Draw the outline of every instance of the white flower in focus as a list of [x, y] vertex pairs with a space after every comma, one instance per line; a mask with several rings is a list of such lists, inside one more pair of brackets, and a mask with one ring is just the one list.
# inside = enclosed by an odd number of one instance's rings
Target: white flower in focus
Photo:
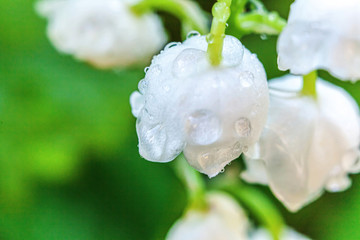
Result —
[[[311, 239], [303, 235], [288, 227], [286, 227], [283, 231], [279, 239], [280, 240], [309, 240]], [[260, 228], [251, 233], [249, 239], [252, 240], [273, 240], [273, 238], [271, 234], [265, 229], [264, 228]]]
[[245, 180], [256, 183], [268, 184], [277, 198], [281, 200], [288, 209], [295, 211], [320, 196], [325, 189], [331, 192], [346, 190], [351, 184], [348, 174], [359, 172], [360, 121], [358, 106], [348, 93], [341, 88], [319, 79], [317, 83], [317, 99], [297, 94], [302, 84], [302, 77], [288, 75], [281, 78], [270, 81], [270, 88], [283, 90], [271, 92], [270, 97], [270, 105], [268, 121], [258, 144], [249, 151], [246, 159], [247, 171], [242, 175]]
[[88, 62], [99, 68], [123, 67], [139, 63], [144, 63], [166, 43], [166, 36], [160, 19], [154, 14], [147, 14], [138, 16], [133, 13], [130, 8], [138, 0], [42, 0], [37, 5], [38, 12], [49, 20], [47, 32], [48, 36], [55, 47], [62, 52], [73, 55], [78, 59]]
[[258, 140], [266, 120], [268, 107], [268, 91], [265, 71], [262, 65], [255, 55], [250, 53], [237, 39], [231, 36], [226, 36], [224, 40], [223, 59], [220, 66], [214, 67], [210, 65], [207, 54], [207, 44], [205, 36], [194, 36], [181, 43], [171, 43], [157, 56], [153, 60], [146, 73], [145, 78], [139, 84], [140, 92], [134, 92], [130, 100], [134, 116], [138, 118], [136, 126], [139, 139], [139, 152], [147, 160], [158, 162], [167, 162], [173, 160], [183, 151], [188, 162], [199, 171], [206, 174], [210, 177], [216, 176], [227, 164], [238, 157]]
[[360, 80], [360, 0], [296, 0], [291, 7], [288, 24], [281, 34], [278, 41], [279, 67], [282, 71], [290, 69], [290, 73], [304, 75], [316, 69], [324, 69], [328, 71], [333, 75], [343, 80]]
[[177, 221], [170, 230], [165, 240], [244, 240], [248, 239], [247, 232], [248, 232], [249, 224], [246, 216], [243, 211], [233, 199], [225, 194], [214, 193], [208, 195], [207, 198], [209, 205], [209, 209], [202, 211], [191, 210], [186, 213], [184, 217]]

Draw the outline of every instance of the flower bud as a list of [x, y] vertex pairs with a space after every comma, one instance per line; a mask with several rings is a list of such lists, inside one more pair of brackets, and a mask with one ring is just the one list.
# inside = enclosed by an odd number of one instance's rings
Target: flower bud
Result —
[[268, 184], [277, 198], [283, 202], [288, 209], [296, 211], [321, 195], [325, 189], [332, 192], [342, 191], [348, 188], [351, 184], [348, 174], [360, 171], [359, 157], [360, 135], [360, 122], [358, 106], [349, 94], [341, 88], [320, 79], [317, 82], [317, 98], [302, 95], [298, 92], [301, 88], [302, 77], [288, 75], [281, 78], [270, 81], [269, 85], [271, 90], [269, 115], [267, 123], [258, 144], [249, 150], [246, 160], [247, 170], [242, 176], [247, 181], [257, 183]]
[[215, 67], [210, 64], [206, 50], [208, 45], [204, 36], [197, 36], [193, 35], [183, 43], [171, 43], [159, 55], [155, 57], [146, 72], [146, 76], [139, 84], [140, 93], [136, 92], [130, 97], [134, 116], [138, 118], [136, 126], [139, 139], [139, 152], [148, 161], [163, 162], [171, 161], [183, 151], [188, 162], [195, 168], [211, 177], [215, 176], [229, 163], [238, 157], [258, 140], [266, 120], [268, 105], [268, 91], [265, 71], [262, 65], [255, 55], [250, 53], [237, 39], [231, 36], [226, 36], [224, 40], [222, 64]]
[[49, 38], [54, 46], [61, 52], [74, 55], [78, 59], [88, 62], [99, 68], [125, 67], [133, 64], [146, 63], [151, 57], [155, 53], [163, 46], [166, 40], [166, 36], [160, 19], [154, 14], [146, 14], [139, 16], [136, 15], [130, 10], [131, 4], [138, 2], [135, 0], [42, 0], [37, 5], [38, 12], [49, 20], [47, 32]]

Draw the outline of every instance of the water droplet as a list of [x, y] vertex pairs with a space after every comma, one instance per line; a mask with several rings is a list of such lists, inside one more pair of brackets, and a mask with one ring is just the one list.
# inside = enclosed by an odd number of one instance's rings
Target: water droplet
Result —
[[248, 146], [244, 146], [242, 150], [244, 153], [248, 152]]
[[174, 61], [172, 67], [172, 71], [175, 76], [180, 78], [188, 76], [200, 71], [206, 67], [208, 63], [206, 52], [205, 52], [201, 50], [190, 48], [191, 49], [186, 49], [181, 52]]
[[200, 158], [200, 162], [204, 165], [206, 165], [204, 163], [208, 161], [209, 161], [210, 157], [210, 154], [208, 153], [204, 153], [206, 154], [202, 154]]
[[151, 67], [145, 67], [144, 71], [145, 73], [146, 74], [150, 68]]
[[228, 27], [229, 25], [227, 22], [225, 26]]
[[225, 171], [224, 167], [223, 169], [220, 170], [220, 173], [224, 173]]
[[202, 145], [208, 145], [213, 143], [217, 141], [220, 137], [222, 132], [221, 125], [220, 121], [214, 113], [208, 110], [200, 110], [193, 113], [187, 118], [186, 125], [186, 132], [189, 139], [191, 141], [195, 144]]
[[212, 44], [214, 41], [214, 35], [210, 33], [210, 34], [207, 35], [206, 38], [208, 44]]
[[265, 34], [261, 34], [260, 37], [262, 40], [267, 40], [268, 38], [269, 37]]
[[169, 92], [170, 88], [168, 85], [164, 85], [163, 88], [165, 92]]
[[239, 76], [241, 85], [246, 88], [251, 87], [253, 85], [255, 77], [254, 78], [254, 74], [248, 71], [243, 71], [245, 72], [241, 72]]
[[142, 156], [148, 159], [153, 160], [158, 160], [162, 155], [164, 151], [164, 146], [166, 142], [166, 133], [165, 131], [161, 125], [150, 126], [146, 125], [142, 125], [139, 129], [139, 138], [140, 152]]
[[146, 90], [148, 87], [148, 81], [144, 79], [142, 79], [138, 84], [138, 88], [140, 92], [140, 93], [145, 94]]
[[181, 44], [180, 42], [172, 42], [170, 43], [169, 43], [165, 46], [164, 50], [166, 50], [177, 46]]
[[243, 117], [241, 118], [235, 122], [235, 129], [237, 134], [241, 137], [249, 137], [251, 134], [251, 124], [249, 120], [249, 119]]
[[188, 39], [194, 37], [200, 36], [200, 33], [196, 31], [191, 31], [187, 34], [186, 39]]
[[152, 65], [149, 70], [146, 71], [147, 75], [156, 76], [160, 74], [161, 72], [161, 66], [158, 64], [154, 65]]

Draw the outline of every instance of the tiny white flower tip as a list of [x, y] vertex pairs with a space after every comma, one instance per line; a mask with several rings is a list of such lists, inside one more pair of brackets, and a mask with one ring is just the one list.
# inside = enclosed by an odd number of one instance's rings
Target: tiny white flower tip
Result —
[[[255, 55], [251, 54], [236, 38], [227, 35], [224, 40], [223, 59], [222, 64], [217, 67], [211, 66], [206, 53], [207, 43], [204, 36], [193, 34], [184, 43], [169, 43], [161, 53], [153, 58], [152, 63], [146, 70], [146, 76], [139, 84], [139, 90], [143, 97], [143, 103], [133, 104], [133, 111], [138, 118], [137, 127], [140, 154], [146, 159], [152, 161], [164, 162], [171, 161], [183, 151], [186, 158], [193, 167], [211, 177], [216, 176], [229, 163], [250, 147], [258, 140], [266, 120], [268, 105], [268, 92], [266, 75], [263, 67]], [[140, 111], [137, 106], [144, 106]], [[131, 100], [135, 103], [135, 97]]]
[[[347, 175], [359, 171], [360, 121], [358, 106], [349, 94], [342, 89], [318, 78], [317, 85], [317, 99], [296, 94], [291, 97], [270, 92], [270, 107], [268, 120], [256, 149], [251, 149], [246, 157], [247, 171], [242, 175], [245, 180], [269, 185], [274, 194], [290, 211], [296, 211], [317, 198], [326, 190], [333, 192], [342, 191], [348, 188], [351, 182]], [[301, 77], [288, 75], [269, 82], [270, 88], [281, 89], [286, 92], [293, 93], [301, 89]]]
[[279, 37], [278, 44], [278, 62], [280, 70], [289, 70], [294, 74], [304, 75], [314, 70], [321, 69], [325, 69], [339, 79], [355, 81], [360, 80], [360, 1], [356, 0], [346, 0], [342, 1], [332, 0], [296, 0], [291, 7], [288, 23]]
[[250, 224], [244, 212], [237, 203], [230, 197], [225, 194], [217, 193], [207, 194], [207, 200], [210, 206], [208, 210], [200, 211], [192, 210], [188, 211], [185, 215], [174, 224], [167, 235], [166, 240], [236, 240], [247, 239], [247, 232]]
[[151, 57], [155, 53], [165, 44], [167, 38], [160, 19], [154, 14], [146, 14], [138, 16], [133, 13], [130, 8], [131, 4], [135, 4], [137, 0], [58, 0], [43, 0], [37, 3], [36, 8], [39, 14], [47, 18], [49, 22], [47, 30], [48, 36], [55, 48], [61, 52], [72, 55], [79, 60], [85, 61], [99, 68], [109, 68], [124, 67], [135, 64], [146, 63]]
[[[309, 240], [311, 239], [306, 236], [304, 236], [304, 235], [297, 232], [291, 228], [290, 227], [286, 227], [282, 232], [281, 236], [280, 236], [279, 240]], [[259, 228], [251, 233], [249, 237], [249, 240], [272, 240], [273, 238], [269, 231], [263, 228]]]

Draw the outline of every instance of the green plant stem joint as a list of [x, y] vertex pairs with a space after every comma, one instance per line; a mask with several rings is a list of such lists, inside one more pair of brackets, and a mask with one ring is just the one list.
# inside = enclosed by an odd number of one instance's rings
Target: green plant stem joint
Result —
[[308, 74], [303, 76], [303, 87], [301, 91], [302, 95], [312, 96], [312, 97], [316, 98], [317, 95], [316, 90], [316, 81], [318, 76], [317, 75], [317, 71], [313, 71]]
[[196, 2], [187, 0], [143, 0], [138, 3], [132, 6], [131, 9], [135, 14], [140, 15], [147, 13], [147, 12], [160, 11], [166, 12], [172, 14], [180, 20], [182, 24], [183, 30], [193, 30], [197, 31], [201, 34], [206, 34], [208, 31], [208, 18], [206, 14], [199, 6]]
[[217, 66], [221, 63], [222, 57], [223, 42], [225, 37], [226, 23], [230, 16], [230, 10], [231, 0], [219, 0], [214, 5], [212, 9], [213, 19], [211, 28], [210, 32], [207, 37], [208, 46], [207, 50], [210, 62], [213, 66]]
[[[236, 8], [233, 13], [235, 15], [233, 19], [233, 23], [240, 32], [240, 36], [242, 36], [253, 33], [257, 34], [276, 35], [280, 34], [283, 29], [286, 25], [286, 20], [280, 17], [277, 12], [269, 12], [265, 7], [261, 1], [257, 0], [238, 0], [233, 4]], [[246, 12], [245, 9], [246, 4], [249, 4], [249, 11]]]

